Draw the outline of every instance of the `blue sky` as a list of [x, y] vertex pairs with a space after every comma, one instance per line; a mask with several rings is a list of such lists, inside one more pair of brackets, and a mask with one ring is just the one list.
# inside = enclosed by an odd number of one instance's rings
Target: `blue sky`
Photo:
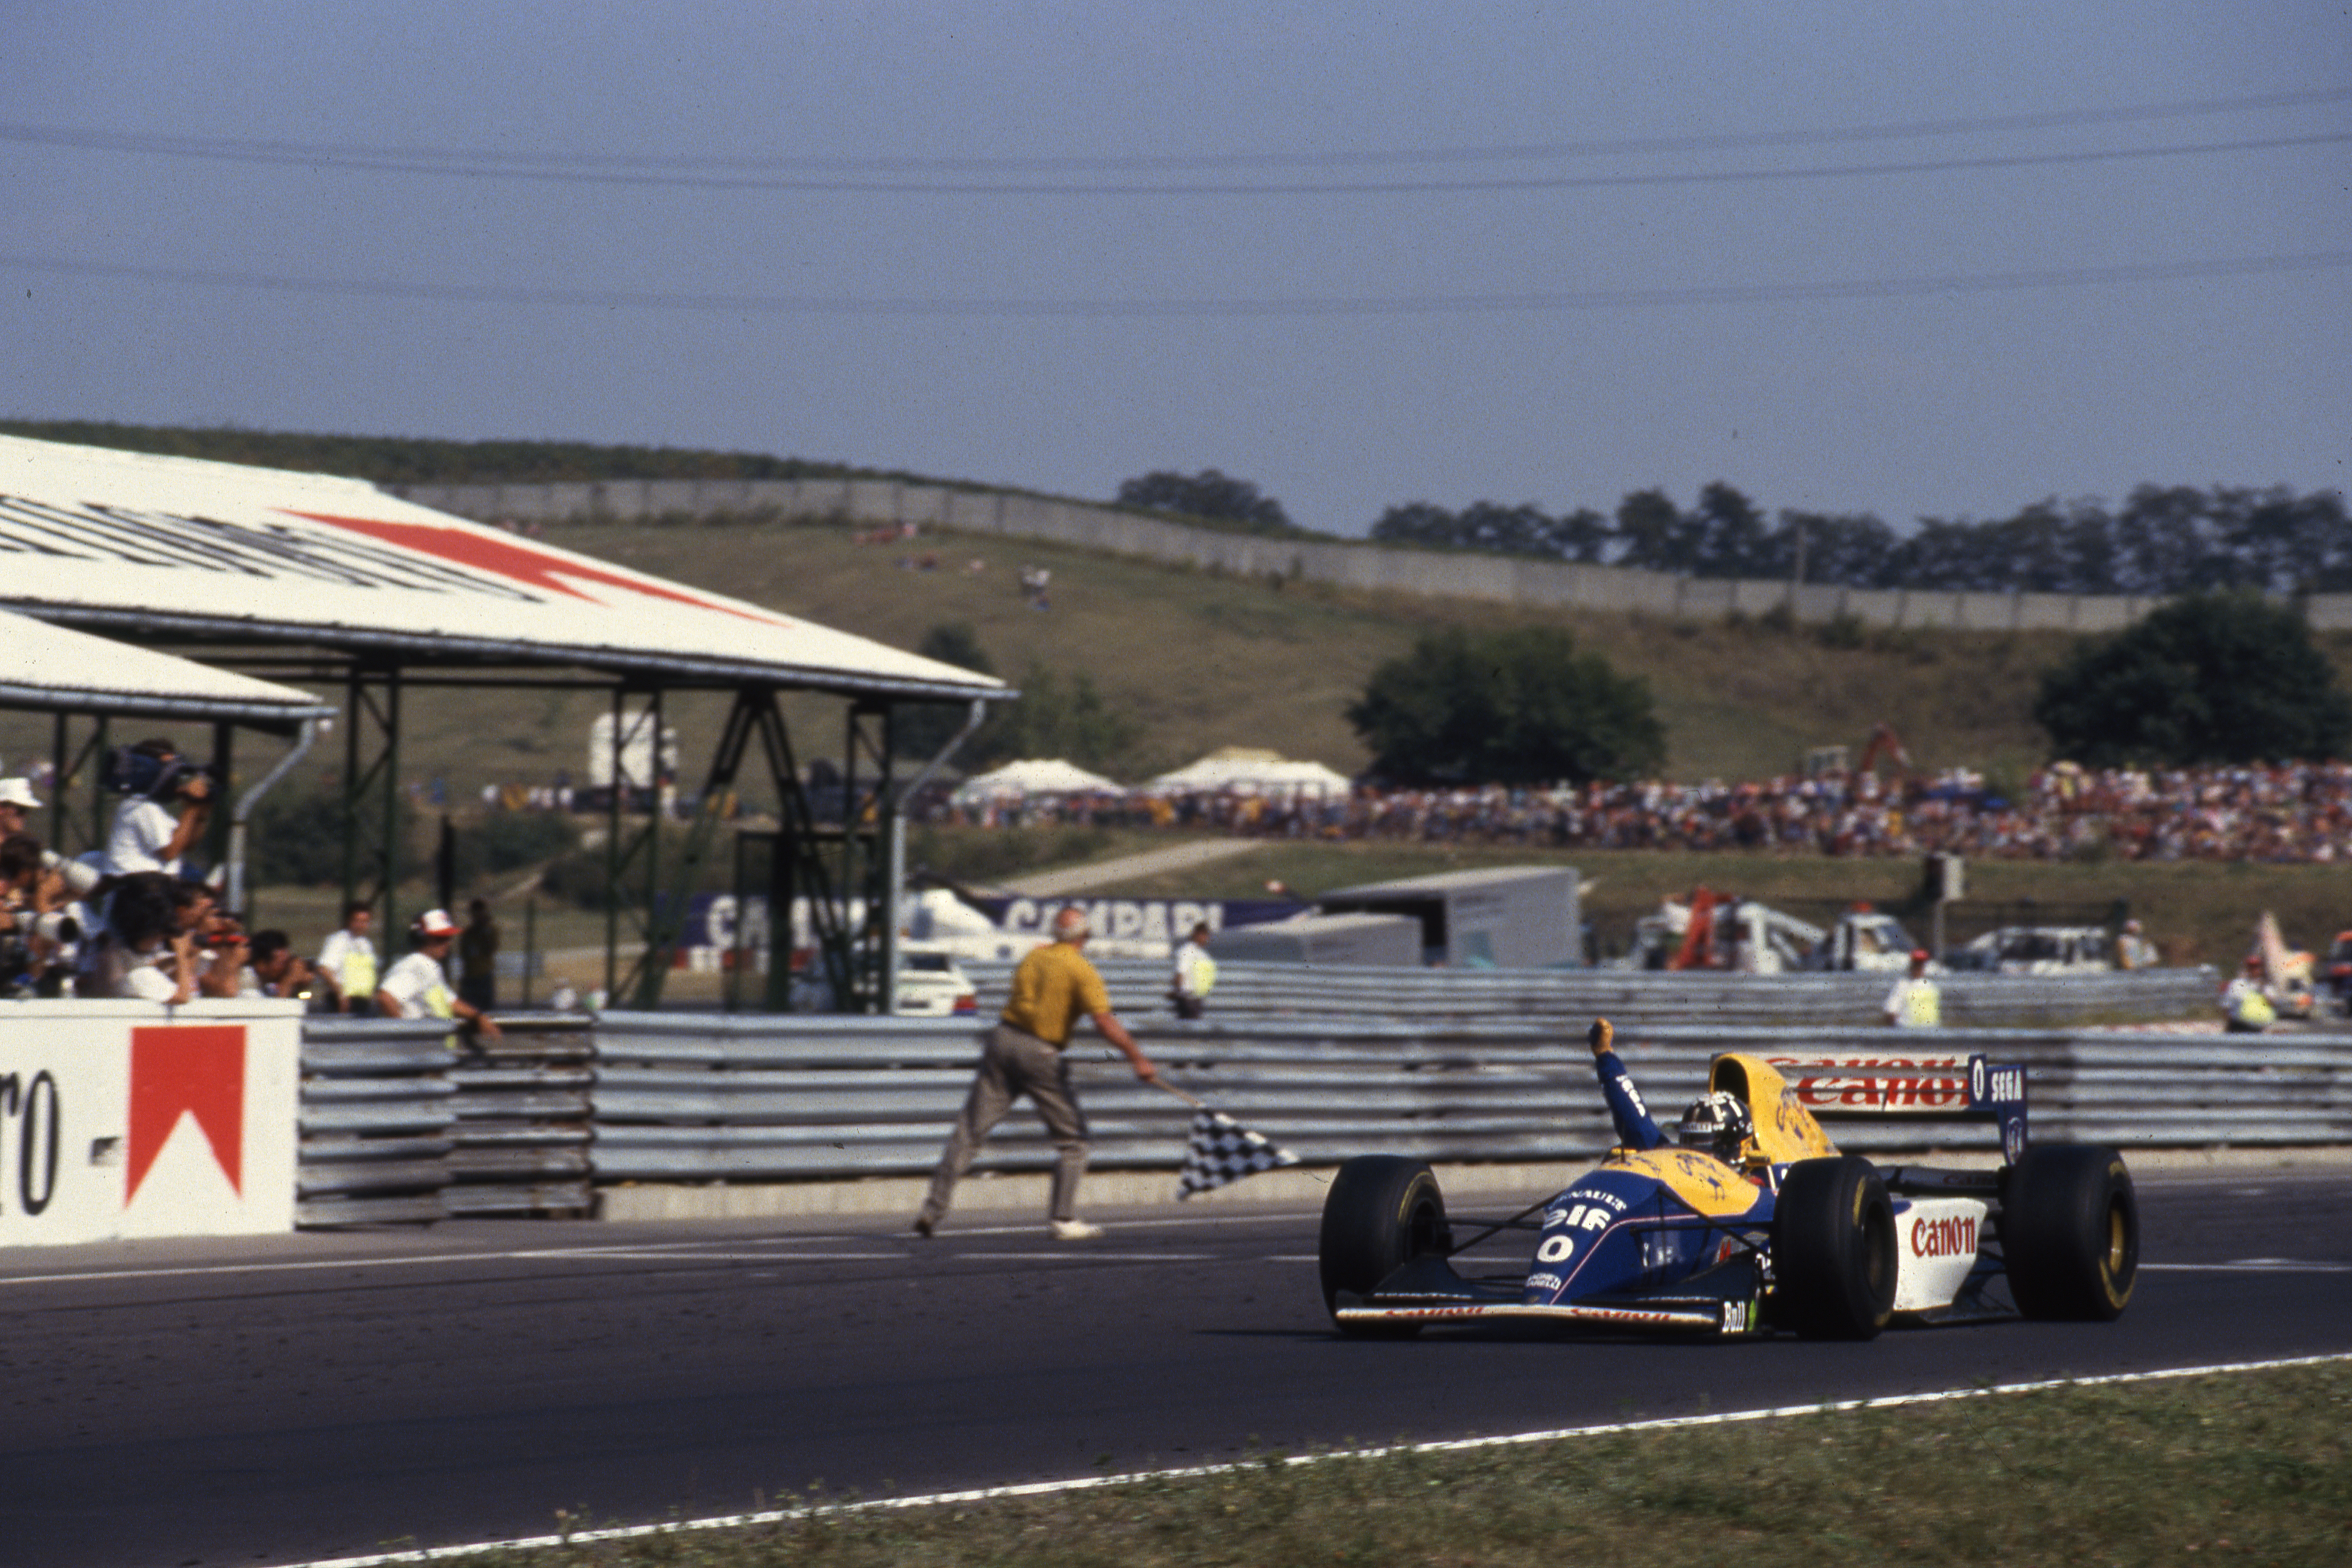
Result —
[[2047, 496], [2117, 498], [2137, 482], [2342, 487], [2352, 365], [2352, 20], [2337, 6], [1770, 5], [638, 5], [32, 4], [16, 6], [0, 112], [0, 359], [5, 414], [457, 437], [557, 437], [747, 448], [1106, 498], [1129, 475], [1213, 466], [1256, 481], [1307, 526], [1357, 533], [1396, 501], [1611, 506], [1627, 489], [1729, 480], [1769, 507], [1986, 517]]

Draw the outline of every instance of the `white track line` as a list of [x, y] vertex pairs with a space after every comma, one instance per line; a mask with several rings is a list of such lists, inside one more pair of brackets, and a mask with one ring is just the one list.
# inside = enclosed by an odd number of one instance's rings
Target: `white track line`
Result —
[[1009, 1252], [971, 1251], [949, 1253], [945, 1256], [951, 1260], [961, 1262], [1008, 1261], [1044, 1261], [1065, 1262], [1074, 1260], [1135, 1262], [1213, 1260], [1222, 1255], [1213, 1253], [1084, 1251], [1072, 1247], [1055, 1251]]
[[2192, 1272], [2352, 1273], [2352, 1264], [2329, 1261], [2311, 1261], [2278, 1258], [2263, 1258], [2207, 1264], [2141, 1264], [2138, 1268], [2145, 1272]]
[[288, 1564], [281, 1568], [390, 1568], [394, 1565], [445, 1562], [493, 1552], [530, 1550], [720, 1529], [736, 1529], [844, 1514], [922, 1508], [1058, 1494], [1169, 1480], [1208, 1478], [1262, 1468], [1268, 1462], [1295, 1466], [1412, 1454], [1451, 1453], [1606, 1436], [1865, 1410], [1885, 1409], [2057, 1389], [2105, 1386], [2352, 1362], [2352, 1351], [2327, 1354], [2041, 1381], [1281, 1457], [1275, 1458], [1022, 1484], [866, 1501], [712, 1517], [648, 1525], [625, 1526]]
[[[689, 1260], [694, 1247], [871, 1244], [882, 1239], [870, 1232], [828, 1232], [815, 1235], [739, 1238], [714, 1237], [668, 1242], [619, 1242], [572, 1247], [265, 1261], [249, 1263], [87, 1270], [34, 1275], [0, 1276], [0, 1288], [47, 1283], [142, 1279], [470, 1263], [487, 1261], [645, 1261], [684, 1253]], [[1314, 1219], [1315, 1214], [1304, 1211], [1107, 1222], [1112, 1233], [1179, 1226], [1252, 1225]], [[1043, 1228], [1034, 1223], [991, 1226], [959, 1226], [928, 1241], [905, 1234], [906, 1254], [878, 1255], [922, 1258], [926, 1248], [983, 1237], [1040, 1235]], [[1074, 1245], [1059, 1256], [1080, 1258], [1090, 1256], [1085, 1247]], [[775, 1260], [790, 1261], [790, 1255], [778, 1254]]]

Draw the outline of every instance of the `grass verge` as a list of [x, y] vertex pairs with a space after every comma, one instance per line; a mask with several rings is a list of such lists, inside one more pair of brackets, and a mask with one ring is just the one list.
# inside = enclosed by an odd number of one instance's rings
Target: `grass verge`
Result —
[[1615, 1568], [1687, 1568], [1695, 1562], [1809, 1568], [1851, 1563], [2169, 1564], [2209, 1560], [2289, 1564], [2337, 1564], [2352, 1557], [2352, 1365], [2342, 1362], [2118, 1385], [2072, 1386], [1947, 1402], [1618, 1433], [1544, 1443], [1288, 1465], [1277, 1454], [1221, 1472], [1055, 1494], [912, 1509], [844, 1509], [737, 1530], [692, 1531], [501, 1553], [475, 1561], [527, 1568], [760, 1568], [801, 1563], [1090, 1565], [1610, 1563]]

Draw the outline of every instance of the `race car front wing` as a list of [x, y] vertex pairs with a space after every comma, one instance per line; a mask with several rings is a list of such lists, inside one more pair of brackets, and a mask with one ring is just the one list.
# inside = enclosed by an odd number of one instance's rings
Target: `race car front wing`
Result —
[[1380, 1301], [1339, 1305], [1334, 1314], [1340, 1325], [1426, 1324], [1518, 1320], [1570, 1324], [1703, 1331], [1731, 1335], [1757, 1332], [1761, 1322], [1757, 1300], [1697, 1299], [1685, 1301], [1647, 1301], [1643, 1303], [1528, 1305], [1498, 1301], [1457, 1301], [1421, 1305]]
[[1424, 1257], [1406, 1264], [1365, 1295], [1339, 1292], [1333, 1312], [1340, 1326], [1411, 1325], [1513, 1321], [1739, 1335], [1762, 1331], [1761, 1279], [1750, 1262], [1708, 1272], [1722, 1294], [1607, 1295], [1572, 1302], [1532, 1304], [1521, 1300], [1527, 1284], [1523, 1277], [1464, 1277], [1444, 1258]]

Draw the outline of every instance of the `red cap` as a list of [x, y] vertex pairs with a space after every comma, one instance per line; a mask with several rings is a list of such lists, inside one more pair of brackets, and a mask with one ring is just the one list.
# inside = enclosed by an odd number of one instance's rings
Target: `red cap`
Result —
[[1910, 954], [1910, 961], [1915, 963], [1924, 963], [1929, 962], [1931, 958], [1930, 952], [1922, 947], [1912, 951]]

